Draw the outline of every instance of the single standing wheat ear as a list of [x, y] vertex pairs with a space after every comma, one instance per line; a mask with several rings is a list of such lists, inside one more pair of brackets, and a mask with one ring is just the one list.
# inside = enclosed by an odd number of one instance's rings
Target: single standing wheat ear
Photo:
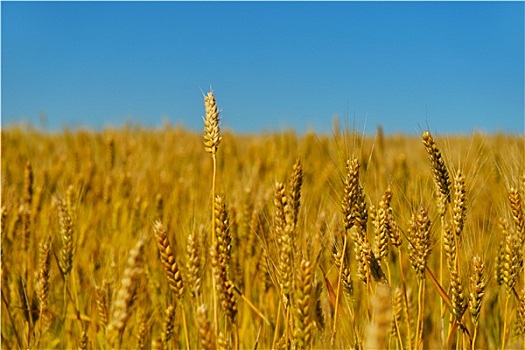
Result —
[[62, 247], [60, 251], [59, 258], [59, 266], [63, 275], [68, 276], [71, 271], [74, 251], [74, 230], [73, 219], [71, 216], [66, 204], [62, 199], [58, 199], [58, 205], [60, 225], [60, 234], [62, 241]]
[[466, 209], [467, 211], [466, 202], [466, 196], [465, 179], [463, 174], [459, 170], [455, 176], [454, 183], [454, 198], [453, 215], [454, 229], [457, 236], [459, 236], [463, 230], [466, 216]]
[[446, 209], [446, 203], [450, 203], [450, 192], [451, 184], [448, 171], [441, 153], [430, 132], [427, 131], [423, 133], [423, 142], [432, 165], [432, 170], [437, 190], [439, 201], [438, 201], [440, 213], [443, 215]]
[[161, 260], [164, 267], [170, 290], [172, 291], [179, 300], [182, 300], [184, 293], [184, 286], [181, 274], [171, 246], [168, 238], [166, 229], [160, 221], [154, 221], [154, 230], [157, 240], [157, 244]]
[[472, 338], [473, 349], [475, 346], [475, 342], [477, 335], [479, 319], [481, 308], [481, 304], [485, 293], [486, 285], [486, 278], [484, 274], [484, 264], [482, 260], [479, 256], [474, 256], [473, 261], [473, 271], [470, 277], [470, 291], [468, 303], [469, 309], [471, 316], [472, 322], [474, 326], [474, 330]]
[[220, 131], [220, 123], [219, 113], [215, 97], [211, 90], [204, 98], [205, 110], [204, 126], [205, 126], [204, 140], [205, 148], [206, 152], [213, 154], [215, 154], [222, 139]]
[[188, 275], [188, 281], [190, 292], [193, 299], [201, 295], [201, 279], [200, 275], [201, 265], [200, 248], [199, 244], [197, 240], [197, 235], [195, 232], [191, 232], [188, 236], [187, 243], [187, 262], [186, 267]]
[[431, 249], [431, 237], [430, 228], [431, 224], [427, 212], [424, 208], [420, 208], [418, 215], [413, 214], [410, 224], [408, 235], [409, 235], [409, 255], [412, 265], [420, 279], [424, 279], [425, 275], [425, 270], [427, 262]]

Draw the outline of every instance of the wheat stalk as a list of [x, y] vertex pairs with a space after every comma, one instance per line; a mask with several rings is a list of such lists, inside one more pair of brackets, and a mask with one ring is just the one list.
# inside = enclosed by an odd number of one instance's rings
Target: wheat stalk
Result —
[[462, 283], [458, 266], [458, 259], [456, 241], [457, 237], [454, 233], [449, 227], [445, 227], [443, 238], [443, 245], [446, 256], [447, 264], [450, 277], [450, 284], [452, 308], [452, 312], [457, 321], [461, 323], [462, 317], [466, 307], [466, 301], [464, 297]]
[[466, 214], [467, 207], [466, 206], [466, 198], [465, 179], [461, 171], [458, 171], [455, 177], [454, 182], [454, 196], [453, 215], [454, 229], [457, 236], [459, 236], [463, 230]]
[[66, 203], [62, 200], [58, 199], [58, 205], [60, 225], [60, 235], [62, 242], [62, 247], [60, 251], [59, 260], [59, 266], [62, 273], [65, 278], [70, 274], [72, 268], [72, 264], [74, 251], [73, 243], [74, 235], [74, 227], [73, 220], [67, 207]]
[[341, 250], [335, 245], [333, 256], [335, 265], [338, 271], [340, 271], [341, 277], [340, 279], [343, 287], [343, 292], [347, 299], [350, 304], [353, 304], [355, 300], [354, 293], [354, 288], [353, 284], [348, 256], [346, 252], [341, 249]]
[[[231, 242], [232, 238], [230, 232], [230, 224], [227, 207], [223, 197], [218, 195], [215, 199], [214, 203], [215, 215], [216, 240], [215, 244], [212, 248], [211, 255], [212, 268], [214, 276], [215, 284], [222, 309], [226, 316], [228, 321], [226, 325], [228, 331], [235, 330], [234, 324], [237, 313], [237, 302], [234, 291], [234, 285], [229, 275], [229, 266], [231, 258]], [[233, 333], [234, 341], [237, 344], [237, 336]]]
[[448, 171], [443, 159], [442, 155], [430, 132], [426, 131], [422, 136], [424, 145], [428, 154], [430, 160], [432, 164], [432, 170], [438, 194], [440, 211], [443, 215], [445, 211], [445, 206], [447, 202], [450, 202], [450, 192], [451, 184]]
[[515, 224], [516, 230], [521, 246], [525, 245], [525, 221], [523, 212], [521, 196], [517, 188], [512, 187], [509, 191], [508, 194], [511, 210], [513, 220]]
[[216, 349], [216, 345], [215, 336], [212, 330], [211, 325], [207, 317], [207, 307], [203, 304], [197, 308], [197, 317], [199, 329], [200, 344], [201, 348], [205, 350], [209, 350]]
[[410, 223], [409, 232], [409, 255], [412, 266], [415, 270], [418, 278], [418, 313], [416, 326], [415, 341], [414, 347], [419, 348], [422, 341], [423, 329], [424, 306], [425, 284], [425, 274], [427, 262], [431, 249], [431, 236], [430, 229], [431, 223], [427, 212], [424, 208], [420, 208], [418, 215], [413, 214]]
[[112, 306], [111, 314], [112, 316], [111, 320], [107, 328], [108, 337], [112, 346], [120, 347], [122, 342], [122, 337], [127, 321], [131, 315], [129, 310], [133, 303], [137, 290], [137, 285], [139, 277], [143, 272], [142, 263], [144, 247], [144, 242], [141, 238], [130, 251], [127, 262], [127, 266], [124, 271], [119, 290], [118, 290], [116, 298]]
[[222, 139], [220, 129], [220, 121], [218, 108], [216, 103], [216, 99], [212, 90], [204, 97], [205, 111], [205, 117], [203, 120], [205, 129], [204, 130], [204, 143], [206, 152], [212, 154], [216, 154], [219, 145]]
[[153, 225], [154, 230], [157, 241], [157, 245], [162, 263], [166, 274], [170, 290], [174, 293], [178, 300], [182, 301], [184, 294], [184, 285], [181, 274], [179, 270], [179, 266], [176, 260], [168, 238], [166, 229], [160, 221], [155, 221]]
[[359, 184], [359, 162], [356, 158], [351, 160], [347, 160], [346, 165], [346, 175], [343, 182], [344, 187], [343, 192], [342, 204], [343, 222], [344, 229], [348, 232], [352, 228], [354, 224], [354, 214], [353, 209], [356, 198], [357, 193]]
[[40, 245], [40, 249], [39, 270], [38, 277], [37, 294], [40, 302], [40, 306], [41, 312], [46, 309], [49, 294], [50, 278], [50, 268], [51, 258], [50, 254], [52, 245], [51, 240], [47, 237]]
[[[168, 285], [170, 289], [174, 294], [181, 306], [183, 307], [184, 289], [184, 284], [180, 270], [168, 238], [166, 229], [159, 220], [154, 222], [154, 229], [157, 240], [157, 245], [166, 276], [168, 281]], [[186, 341], [186, 345], [188, 349], [190, 347], [188, 331], [186, 321], [186, 316], [184, 307], [182, 311], [183, 320], [183, 324]]]
[[515, 333], [518, 335], [524, 335], [525, 333], [525, 289], [522, 289], [518, 294], [518, 305], [516, 319]]
[[298, 158], [293, 165], [292, 174], [289, 181], [289, 192], [287, 196], [292, 207], [292, 214], [293, 218], [292, 221], [295, 227], [297, 224], [298, 215], [300, 206], [301, 190], [303, 179], [303, 173], [302, 164]]
[[358, 185], [357, 191], [352, 211], [352, 216], [354, 220], [352, 233], [352, 237], [354, 241], [354, 249], [358, 265], [357, 277], [361, 279], [368, 287], [370, 283], [372, 274], [371, 267], [372, 257], [373, 253], [366, 234], [368, 215], [366, 203], [362, 187]]
[[377, 249], [376, 256], [379, 261], [387, 257], [389, 248], [388, 241], [389, 240], [396, 244], [400, 237], [395, 237], [396, 233], [392, 230], [392, 220], [393, 222], [392, 210], [390, 207], [390, 203], [392, 196], [392, 191], [388, 189], [383, 192], [376, 215], [376, 241]]
[[523, 258], [520, 239], [517, 233], [511, 231], [508, 224], [504, 219], [500, 223], [503, 229], [504, 237], [497, 263], [498, 281], [505, 286], [506, 292], [503, 326], [501, 340], [503, 350], [505, 347], [507, 337], [508, 317], [508, 306], [511, 295], [514, 291], [514, 287], [517, 281], [518, 275], [523, 263]]
[[149, 339], [149, 334], [148, 323], [146, 315], [144, 312], [141, 312], [139, 318], [139, 324], [137, 334], [137, 349], [140, 350], [145, 350], [147, 347], [147, 343]]
[[469, 280], [470, 284], [470, 290], [468, 304], [471, 317], [474, 328], [472, 339], [472, 350], [476, 349], [476, 340], [478, 331], [479, 319], [481, 309], [481, 305], [484, 295], [485, 295], [486, 283], [484, 272], [484, 264], [480, 256], [474, 256], [473, 261], [473, 271], [471, 275]]
[[163, 330], [161, 338], [163, 346], [164, 349], [168, 349], [168, 343], [172, 337], [174, 328], [175, 310], [176, 310], [174, 306], [170, 305], [166, 308], [165, 313], [165, 317], [163, 326]]
[[279, 281], [283, 302], [286, 308], [290, 305], [290, 300], [293, 288], [293, 257], [292, 259], [293, 243], [290, 226], [289, 228], [286, 217], [286, 208], [289, 208], [288, 199], [286, 192], [286, 187], [281, 183], [276, 183], [274, 187], [274, 207], [275, 205], [274, 222], [275, 234], [277, 239], [279, 256]]
[[40, 333], [42, 333], [42, 328], [45, 328], [47, 325], [49, 320], [47, 312], [48, 308], [48, 303], [50, 284], [50, 270], [51, 256], [50, 254], [52, 246], [51, 240], [49, 237], [42, 241], [40, 245], [39, 267], [37, 284], [36, 288], [36, 292], [40, 303], [39, 307], [40, 311], [39, 320]]
[[87, 350], [89, 345], [89, 339], [86, 330], [83, 330], [80, 338], [78, 342], [78, 350]]
[[111, 304], [110, 296], [111, 296], [110, 286], [109, 282], [104, 280], [101, 286], [95, 285], [95, 295], [100, 324], [105, 328], [107, 324], [108, 320], [108, 311]]
[[388, 333], [388, 329], [391, 324], [392, 316], [392, 311], [390, 299], [391, 299], [391, 291], [389, 286], [381, 284], [378, 284], [374, 295], [371, 296], [371, 300], [373, 321], [368, 323], [366, 330], [366, 339], [365, 348], [370, 349], [386, 349], [388, 344], [387, 339]]
[[395, 288], [393, 292], [392, 307], [393, 320], [392, 323], [392, 333], [397, 339], [398, 344], [400, 349], [404, 349], [403, 343], [403, 339], [401, 327], [402, 320], [403, 316], [403, 312], [405, 311], [404, 295], [404, 291], [400, 288]]
[[[214, 205], [216, 188], [217, 166], [217, 150], [222, 138], [220, 130], [220, 122], [218, 109], [213, 91], [210, 91], [204, 98], [205, 111], [204, 126], [204, 141], [205, 151], [211, 154], [212, 158], [212, 180], [211, 199], [212, 203], [211, 224], [212, 246], [215, 246], [216, 242], [216, 232], [215, 203]], [[213, 315], [214, 313], [213, 323], [217, 326], [219, 321], [218, 318], [217, 295], [213, 292]], [[216, 289], [215, 280], [212, 275], [212, 287], [214, 291]]]
[[188, 235], [187, 244], [187, 262], [186, 267], [188, 274], [188, 283], [190, 287], [190, 291], [192, 298], [200, 297], [201, 293], [201, 280], [200, 273], [201, 267], [200, 248], [194, 232], [192, 232]]
[[29, 272], [30, 264], [30, 258], [29, 250], [31, 234], [31, 215], [33, 192], [33, 187], [34, 177], [32, 168], [31, 164], [27, 161], [24, 173], [24, 182], [23, 195], [21, 207], [21, 214], [23, 230], [23, 239], [22, 241], [23, 249], [26, 254], [26, 263], [25, 267], [26, 277], [25, 275], [27, 281]]
[[294, 308], [295, 312], [294, 335], [293, 345], [295, 349], [303, 349], [311, 347], [312, 331], [314, 325], [311, 313], [312, 309], [311, 309], [312, 279], [312, 271], [313, 267], [309, 261], [302, 259], [297, 272], [297, 277], [295, 287], [295, 304]]

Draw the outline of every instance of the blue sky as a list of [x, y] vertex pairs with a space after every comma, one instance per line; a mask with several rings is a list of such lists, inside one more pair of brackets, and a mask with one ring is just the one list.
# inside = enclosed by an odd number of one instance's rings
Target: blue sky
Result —
[[119, 126], [128, 120], [147, 126], [161, 126], [164, 119], [197, 130], [202, 128], [203, 105], [201, 92], [213, 87], [221, 111], [223, 127], [240, 132], [257, 132], [293, 128], [300, 132], [312, 129], [318, 132], [330, 132], [334, 114], [365, 132], [373, 132], [380, 123], [386, 132], [418, 133], [428, 125], [432, 131], [443, 133], [468, 133], [479, 130], [524, 133], [524, 2], [146, 2], [11, 2], [1, 1], [2, 126], [25, 121], [41, 127], [41, 116], [46, 115], [46, 129]]

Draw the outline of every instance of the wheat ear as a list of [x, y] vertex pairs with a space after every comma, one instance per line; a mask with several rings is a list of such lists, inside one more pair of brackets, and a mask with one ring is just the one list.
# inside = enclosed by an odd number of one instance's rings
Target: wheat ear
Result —
[[200, 297], [201, 293], [201, 281], [200, 272], [201, 266], [200, 247], [196, 235], [197, 234], [193, 232], [188, 235], [187, 244], [187, 262], [186, 267], [188, 274], [188, 282], [190, 291], [192, 298]]
[[359, 162], [356, 158], [352, 160], [347, 160], [346, 165], [346, 175], [343, 181], [343, 195], [341, 209], [342, 207], [343, 219], [343, 226], [347, 233], [354, 224], [353, 208], [359, 184]]
[[176, 310], [174, 306], [173, 305], [169, 305], [166, 309], [165, 311], [165, 315], [163, 327], [163, 331], [161, 336], [162, 344], [164, 348], [164, 349], [168, 349], [168, 343], [172, 337], [174, 328], [175, 310]]
[[518, 234], [509, 228], [509, 226], [504, 219], [502, 220], [501, 225], [504, 230], [505, 237], [502, 245], [500, 246], [501, 250], [497, 262], [497, 270], [499, 273], [498, 280], [500, 280], [505, 287], [506, 291], [503, 326], [501, 339], [502, 349], [505, 349], [505, 345], [507, 336], [508, 324], [508, 307], [510, 299], [514, 291], [514, 288], [518, 278], [518, 275], [523, 264], [523, 257], [521, 240]]
[[204, 128], [204, 139], [205, 149], [207, 153], [215, 154], [222, 139], [220, 129], [220, 121], [218, 108], [216, 102], [216, 98], [211, 90], [204, 98], [205, 109]]
[[[354, 225], [354, 214], [353, 210], [357, 192], [359, 185], [359, 163], [358, 159], [348, 159], [346, 162], [346, 173], [343, 179], [343, 193], [341, 205], [341, 208], [343, 216], [343, 222], [342, 222], [344, 230], [343, 247], [340, 256], [336, 255], [336, 261], [339, 261], [339, 275], [337, 287], [335, 294], [335, 298], [333, 328], [331, 338], [331, 344], [333, 347], [337, 330], [337, 321], [338, 315], [340, 290], [343, 278], [346, 279], [351, 276], [343, 276], [344, 270], [344, 265], [349, 263], [346, 258], [346, 253], [348, 237], [353, 239], [355, 244], [355, 240], [351, 230]], [[352, 291], [349, 295], [353, 295], [353, 287], [349, 282], [348, 287], [352, 286], [352, 288], [347, 291]], [[351, 278], [349, 280], [351, 283]]]
[[234, 295], [233, 284], [230, 279], [228, 270], [231, 257], [231, 242], [232, 238], [230, 232], [230, 225], [227, 208], [224, 200], [222, 196], [215, 196], [216, 239], [216, 243], [212, 250], [212, 265], [220, 301], [224, 311], [228, 317], [230, 324], [234, 322], [237, 311], [236, 301]]
[[[388, 241], [393, 237], [395, 233], [393, 232], [391, 218], [392, 213], [391, 212], [390, 203], [392, 196], [392, 191], [388, 188], [383, 194], [380, 201], [379, 206], [376, 212], [376, 217], [374, 221], [376, 222], [376, 243], [377, 249], [376, 256], [379, 261], [387, 257], [389, 248]], [[395, 238], [391, 240], [395, 241]]]
[[450, 227], [446, 226], [444, 230], [443, 239], [443, 247], [445, 252], [448, 270], [450, 275], [450, 283], [452, 307], [452, 312], [457, 320], [461, 323], [461, 318], [463, 314], [465, 303], [461, 281], [459, 274], [458, 267], [457, 247], [456, 236]]
[[62, 273], [65, 278], [71, 273], [74, 250], [73, 242], [74, 238], [74, 226], [73, 219], [67, 207], [67, 205], [64, 201], [59, 199], [58, 202], [59, 217], [60, 223], [60, 234], [62, 242], [62, 247], [60, 251], [59, 260], [59, 266]]
[[313, 267], [309, 261], [302, 259], [297, 272], [297, 277], [295, 287], [295, 303], [294, 307], [295, 311], [294, 336], [293, 344], [295, 349], [303, 349], [311, 347], [312, 331], [314, 325], [311, 313], [312, 309], [311, 306], [312, 282], [312, 271]]
[[518, 303], [515, 332], [518, 335], [524, 335], [525, 333], [525, 289], [522, 289], [518, 294]]
[[472, 338], [472, 350], [476, 349], [476, 341], [478, 330], [479, 319], [481, 308], [481, 304], [485, 293], [486, 285], [486, 278], [484, 274], [484, 264], [480, 256], [474, 256], [473, 261], [473, 271], [469, 279], [470, 289], [468, 304], [471, 317], [474, 328]]
[[[354, 290], [350, 267], [349, 258], [348, 254], [337, 246], [334, 246], [334, 251], [333, 256], [335, 265], [338, 271], [340, 271], [341, 278], [340, 278], [343, 288], [343, 292], [348, 301], [351, 305], [355, 302], [354, 294]], [[343, 241], [343, 248], [345, 245]], [[345, 246], [345, 250], [347, 249]]]
[[298, 158], [293, 165], [292, 174], [290, 178], [289, 185], [289, 192], [288, 197], [290, 201], [292, 207], [293, 223], [295, 227], [297, 225], [298, 215], [300, 206], [301, 190], [303, 179], [303, 173], [302, 164]]
[[525, 221], [522, 207], [522, 203], [521, 196], [519, 192], [516, 188], [512, 187], [509, 191], [508, 195], [510, 203], [512, 215], [514, 222], [515, 222], [516, 230], [521, 240], [524, 241], [525, 239]]
[[286, 188], [284, 184], [278, 182], [274, 186], [274, 207], [275, 205], [274, 221], [275, 233], [278, 244], [279, 260], [279, 281], [283, 303], [286, 309], [290, 304], [291, 296], [293, 288], [293, 260], [292, 256], [293, 246], [291, 231], [287, 224], [286, 215], [286, 208], [289, 207]]
[[216, 338], [212, 330], [211, 325], [207, 317], [207, 307], [203, 304], [197, 308], [197, 318], [199, 329], [200, 347], [205, 350], [211, 350], [216, 348]]
[[108, 326], [107, 331], [111, 346], [121, 347], [122, 337], [127, 321], [131, 315], [129, 309], [133, 303], [137, 288], [138, 280], [143, 271], [142, 264], [142, 259], [144, 248], [144, 242], [141, 238], [130, 251], [127, 262], [127, 266], [123, 274], [120, 287], [117, 293], [116, 299], [112, 305], [112, 319]]
[[40, 305], [40, 314], [39, 318], [40, 322], [40, 329], [48, 322], [46, 313], [48, 306], [48, 302], [50, 282], [50, 270], [51, 256], [50, 254], [52, 246], [50, 238], [46, 238], [40, 245], [39, 269], [38, 274], [37, 291], [37, 295], [39, 299]]
[[155, 221], [153, 227], [157, 241], [157, 245], [168, 282], [169, 288], [175, 295], [178, 300], [182, 301], [184, 293], [184, 285], [181, 274], [179, 270], [179, 266], [177, 262], [168, 238], [166, 229], [160, 221]]
[[465, 178], [461, 171], [458, 171], [454, 179], [454, 196], [453, 215], [454, 229], [457, 236], [459, 236], [463, 230], [466, 216], [466, 212], [467, 208], [466, 203], [466, 195]]
[[149, 334], [148, 323], [146, 315], [142, 310], [139, 315], [139, 324], [137, 334], [137, 349], [140, 350], [145, 350], [147, 347], [147, 343], [149, 339]]
[[[447, 204], [450, 203], [451, 187], [451, 183], [448, 170], [443, 159], [441, 152], [430, 132], [425, 131], [422, 136], [422, 140], [430, 160], [436, 190], [438, 211], [440, 215], [442, 229], [444, 229], [446, 225], [445, 220], [445, 215], [447, 208]], [[443, 249], [440, 243], [439, 248], [439, 284], [443, 285]], [[444, 321], [442, 318], [442, 340], [445, 341], [444, 326]], [[444, 315], [444, 306], [443, 301], [440, 301], [441, 314]]]
[[444, 214], [446, 202], [450, 202], [450, 192], [451, 184], [448, 171], [443, 159], [442, 155], [430, 132], [427, 131], [423, 133], [423, 142], [431, 162], [432, 166], [432, 170], [438, 194], [440, 212]]
[[56, 202], [58, 209], [59, 225], [60, 237], [62, 242], [62, 246], [58, 255], [58, 265], [64, 281], [63, 290], [63, 309], [62, 316], [65, 318], [67, 307], [68, 278], [72, 269], [72, 266], [74, 254], [74, 225], [72, 216], [70, 215], [71, 211], [67, 209], [67, 205], [61, 198], [57, 198]]
[[157, 240], [157, 245], [164, 268], [170, 289], [175, 295], [182, 308], [183, 324], [186, 341], [186, 345], [188, 349], [190, 347], [188, 331], [186, 321], [186, 315], [183, 302], [184, 292], [184, 285], [181, 273], [167, 235], [167, 231], [160, 221], [157, 220], [154, 224], [154, 229]]
[[403, 341], [403, 337], [401, 331], [401, 325], [403, 314], [405, 308], [404, 299], [404, 291], [398, 287], [393, 290], [392, 307], [393, 320], [392, 325], [392, 333], [397, 339], [398, 344], [400, 349], [404, 350]]
[[423, 329], [424, 306], [425, 284], [425, 273], [427, 262], [431, 249], [431, 238], [430, 227], [431, 223], [427, 211], [422, 207], [417, 215], [417, 216], [413, 214], [410, 224], [409, 231], [409, 255], [412, 266], [415, 270], [418, 278], [418, 312], [414, 347], [419, 348], [422, 341]]
[[89, 339], [86, 330], [83, 330], [80, 338], [78, 342], [78, 350], [87, 350], [89, 345]]
[[111, 305], [111, 285], [107, 280], [103, 280], [102, 286], [96, 285], [95, 288], [95, 295], [98, 313], [100, 325], [105, 329], [107, 325], [109, 317], [108, 316], [108, 311]]

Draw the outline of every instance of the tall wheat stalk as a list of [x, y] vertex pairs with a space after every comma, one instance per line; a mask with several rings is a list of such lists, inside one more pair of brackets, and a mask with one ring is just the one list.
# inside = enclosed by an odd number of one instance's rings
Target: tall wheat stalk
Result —
[[[222, 139], [220, 129], [220, 122], [218, 109], [213, 91], [210, 91], [204, 98], [205, 111], [204, 126], [204, 139], [205, 151], [211, 154], [212, 158], [212, 179], [211, 202], [211, 216], [212, 246], [215, 246], [216, 242], [216, 223], [214, 203], [216, 193], [217, 155], [218, 147]], [[213, 293], [213, 323], [217, 329], [219, 323], [218, 316], [217, 297], [216, 293]], [[212, 275], [212, 287], [214, 292], [216, 289], [216, 282]]]
[[[71, 203], [71, 195], [68, 195], [65, 203], [60, 197], [55, 200], [58, 208], [59, 226], [60, 237], [62, 242], [62, 246], [59, 252], [58, 263], [64, 282], [63, 295], [63, 311], [62, 316], [65, 318], [67, 307], [68, 278], [72, 270], [72, 266], [74, 254], [74, 224], [71, 206], [68, 202]], [[68, 194], [72, 194], [72, 187], [69, 187]]]
[[[443, 259], [443, 236], [446, 225], [446, 221], [445, 216], [447, 211], [447, 207], [450, 202], [451, 184], [449, 173], [443, 158], [442, 154], [433, 137], [429, 131], [425, 131], [422, 136], [422, 140], [431, 163], [431, 167], [436, 191], [436, 200], [441, 221], [442, 235], [440, 235], [440, 241], [438, 246], [439, 250], [439, 284], [443, 286]], [[443, 343], [445, 343], [445, 328], [443, 316], [444, 316], [444, 305], [443, 300], [440, 300], [441, 319], [442, 339]]]

